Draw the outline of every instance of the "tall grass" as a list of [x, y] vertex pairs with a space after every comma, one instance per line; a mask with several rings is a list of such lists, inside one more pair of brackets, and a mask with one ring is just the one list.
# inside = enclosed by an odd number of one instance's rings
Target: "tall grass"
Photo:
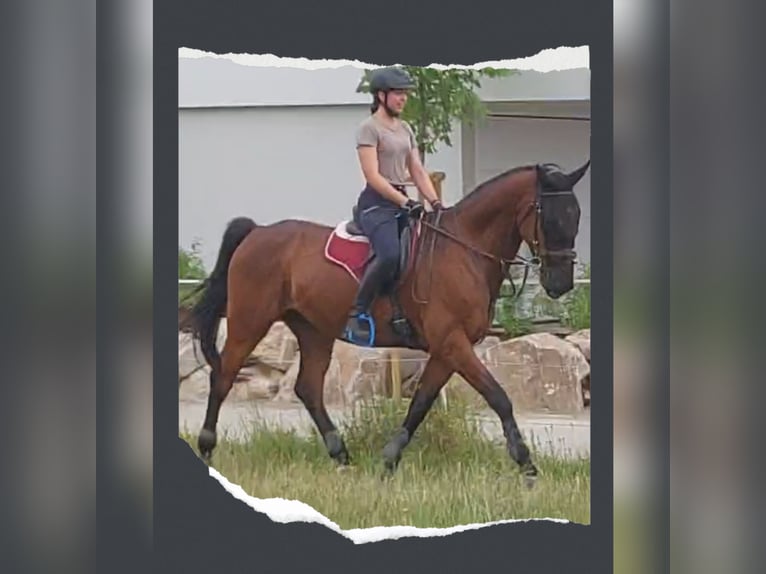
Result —
[[[310, 505], [345, 529], [386, 525], [411, 525], [425, 527], [448, 527], [453, 525], [518, 518], [562, 518], [589, 524], [590, 490], [590, 459], [563, 460], [541, 455], [535, 451], [535, 461], [542, 474], [535, 488], [527, 490], [505, 447], [486, 438], [470, 416], [467, 407], [458, 401], [452, 401], [449, 410], [434, 407], [405, 451], [400, 467], [392, 479], [383, 482], [381, 450], [401, 423], [408, 407], [405, 401], [380, 400], [360, 407], [341, 428], [352, 459], [352, 466], [341, 473], [329, 458], [321, 438], [315, 432], [309, 436], [259, 423], [245, 442], [229, 441], [222, 437], [213, 457], [213, 467], [253, 496], [261, 498], [280, 497], [300, 500]], [[196, 437], [184, 435], [185, 439], [196, 449]]]

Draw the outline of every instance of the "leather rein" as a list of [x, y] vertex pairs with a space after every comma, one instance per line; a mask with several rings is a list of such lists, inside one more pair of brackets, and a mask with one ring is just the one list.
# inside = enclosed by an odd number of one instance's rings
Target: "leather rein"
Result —
[[[516, 254], [513, 259], [507, 259], [490, 253], [470, 244], [461, 238], [439, 226], [442, 213], [440, 208], [436, 213], [436, 221], [434, 225], [422, 218], [420, 223], [436, 232], [453, 240], [466, 248], [470, 251], [496, 262], [500, 265], [503, 278], [510, 282], [512, 289], [512, 298], [518, 298], [526, 285], [530, 266], [540, 266], [541, 257], [552, 256], [575, 260], [576, 255], [574, 251], [569, 249], [559, 250], [541, 250], [538, 233], [539, 221], [542, 211], [542, 196], [566, 195], [573, 194], [573, 190], [555, 191], [543, 191], [538, 181], [535, 201], [528, 206], [518, 225], [519, 229], [529, 215], [530, 211], [534, 208], [535, 214], [534, 236], [533, 243], [530, 247], [533, 254], [532, 258], [528, 259]], [[517, 291], [516, 286], [510, 274], [511, 265], [521, 265], [525, 267], [521, 286]], [[433, 252], [434, 242], [431, 243], [431, 253]]]

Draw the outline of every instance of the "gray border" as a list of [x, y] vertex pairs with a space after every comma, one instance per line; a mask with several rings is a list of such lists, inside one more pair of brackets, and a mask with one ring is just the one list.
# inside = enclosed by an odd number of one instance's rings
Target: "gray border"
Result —
[[612, 381], [612, 3], [605, 1], [476, 4], [412, 3], [387, 3], [387, 12], [413, 24], [400, 26], [408, 38], [407, 42], [382, 41], [370, 23], [376, 4], [349, 4], [334, 18], [326, 3], [301, 2], [299, 6], [275, 3], [226, 4], [168, 0], [155, 3], [154, 38], [155, 205], [154, 324], [155, 359], [154, 458], [155, 559], [164, 571], [196, 572], [256, 570], [305, 571], [310, 569], [375, 572], [397, 568], [416, 571], [498, 568], [539, 572], [612, 571], [612, 387], [604, 383], [594, 401], [592, 420], [592, 524], [587, 526], [540, 523], [499, 526], [444, 538], [404, 540], [357, 546], [320, 526], [301, 524], [277, 525], [232, 498], [207, 473], [205, 468], [177, 438], [177, 386], [172, 382], [177, 373], [176, 348], [177, 166], [177, 50], [180, 45], [218, 52], [267, 52], [288, 56], [360, 59], [384, 63], [403, 62], [422, 66], [438, 60], [459, 63], [532, 55], [548, 47], [590, 44], [592, 79], [592, 176], [593, 298], [593, 380]]

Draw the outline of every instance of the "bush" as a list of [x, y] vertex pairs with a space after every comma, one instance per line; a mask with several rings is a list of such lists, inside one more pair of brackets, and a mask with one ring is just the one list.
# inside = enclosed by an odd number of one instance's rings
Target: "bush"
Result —
[[[528, 334], [532, 331], [534, 318], [547, 317], [557, 318], [563, 326], [576, 330], [590, 328], [590, 316], [591, 312], [589, 284], [576, 284], [573, 290], [558, 300], [550, 299], [541, 286], [527, 284], [521, 296], [515, 299], [511, 299], [511, 290], [509, 286], [504, 285], [497, 306], [497, 321], [507, 333], [509, 337], [516, 337]], [[590, 265], [583, 267], [580, 273], [576, 273], [577, 278], [590, 279]], [[521, 288], [518, 281], [517, 288]]]
[[[509, 337], [519, 337], [530, 333], [532, 329], [532, 322], [530, 318], [526, 316], [522, 308], [522, 298], [512, 298], [512, 291], [509, 286], [503, 285], [496, 308], [497, 314], [497, 321], [507, 333]], [[521, 288], [521, 284], [517, 284], [517, 289]]]
[[179, 279], [204, 279], [207, 274], [202, 261], [200, 253], [201, 242], [198, 239], [192, 242], [191, 250], [188, 251], [179, 246], [178, 265], [178, 275]]
[[[563, 312], [561, 318], [563, 324], [575, 330], [586, 329], [590, 328], [591, 311], [590, 284], [578, 284], [566, 297], [563, 303]], [[590, 280], [590, 267], [587, 265], [582, 277]]]
[[[201, 242], [198, 239], [192, 242], [191, 250], [186, 250], [179, 246], [178, 259], [178, 279], [204, 279], [208, 276], [201, 258], [200, 251]], [[190, 302], [185, 300], [197, 285], [179, 285], [179, 301], [186, 303]]]

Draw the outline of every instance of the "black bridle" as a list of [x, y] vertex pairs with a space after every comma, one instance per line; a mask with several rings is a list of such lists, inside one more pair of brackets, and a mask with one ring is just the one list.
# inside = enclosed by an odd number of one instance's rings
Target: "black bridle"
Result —
[[[535, 213], [534, 236], [533, 243], [530, 247], [532, 251], [534, 264], [539, 265], [543, 257], [554, 257], [571, 260], [572, 262], [576, 262], [576, 252], [571, 249], [563, 249], [557, 250], [541, 249], [539, 238], [540, 219], [542, 215], [542, 198], [545, 197], [570, 195], [574, 197], [574, 192], [572, 189], [551, 191], [543, 190], [542, 185], [538, 179], [536, 199], [534, 203], [530, 205], [530, 209], [534, 209]], [[522, 220], [523, 221], [528, 216], [529, 209]]]

